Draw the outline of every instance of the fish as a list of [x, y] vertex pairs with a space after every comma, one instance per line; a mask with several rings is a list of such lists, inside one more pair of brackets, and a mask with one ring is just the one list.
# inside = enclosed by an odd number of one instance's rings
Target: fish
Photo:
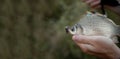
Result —
[[115, 24], [115, 22], [114, 22], [109, 18], [102, 14], [98, 12], [93, 12], [89, 11], [83, 16], [82, 16], [78, 22], [79, 23], [75, 23], [75, 25], [71, 26], [66, 26], [65, 28], [66, 32], [71, 34], [74, 35], [80, 35], [95, 36], [104, 36], [109, 38], [113, 40], [114, 43], [119, 43], [118, 37], [120, 37], [120, 25]]

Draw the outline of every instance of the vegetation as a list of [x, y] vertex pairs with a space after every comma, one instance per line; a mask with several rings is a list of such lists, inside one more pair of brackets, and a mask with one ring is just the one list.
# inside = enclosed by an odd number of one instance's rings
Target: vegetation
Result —
[[[80, 19], [80, 16], [85, 13], [88, 8], [87, 7], [84, 3], [81, 2], [81, 0], [0, 0], [0, 58], [3, 59], [96, 59], [95, 57], [88, 55], [84, 54], [74, 43], [71, 39], [71, 35], [66, 34], [64, 29], [66, 25], [71, 25], [73, 24]], [[112, 18], [118, 19], [117, 17], [113, 16]]]

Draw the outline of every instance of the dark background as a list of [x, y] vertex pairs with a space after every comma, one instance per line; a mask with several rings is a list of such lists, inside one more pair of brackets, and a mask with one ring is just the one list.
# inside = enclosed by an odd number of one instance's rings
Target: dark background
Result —
[[[66, 25], [72, 25], [80, 19], [80, 16], [84, 14], [89, 8], [80, 0], [0, 0], [0, 59], [97, 59], [94, 57], [83, 53], [79, 48], [71, 39], [71, 35], [67, 34], [66, 34], [64, 29]], [[119, 24], [119, 20], [120, 21], [117, 15], [108, 10], [108, 16], [113, 19]]]

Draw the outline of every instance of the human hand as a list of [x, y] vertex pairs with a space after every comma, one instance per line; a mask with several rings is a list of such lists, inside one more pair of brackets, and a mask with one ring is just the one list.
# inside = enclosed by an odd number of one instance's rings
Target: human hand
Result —
[[100, 5], [100, 1], [102, 0], [83, 0], [83, 2], [84, 2], [89, 6], [92, 8], [100, 8], [101, 6]]
[[[103, 0], [104, 7], [114, 12], [120, 16], [120, 2], [119, 4], [120, 0], [108, 0], [110, 1], [106, 0]], [[81, 0], [84, 2], [90, 7], [94, 9], [98, 9], [101, 8], [101, 0]]]
[[78, 35], [74, 35], [73, 38], [73, 42], [74, 40], [76, 44], [80, 47], [82, 51], [88, 54], [96, 56], [101, 58], [108, 59], [118, 59], [120, 56], [120, 49], [114, 44], [112, 40], [106, 37], [102, 36], [88, 36]]
[[119, 5], [120, 5], [118, 0], [108, 0], [110, 1], [106, 0], [102, 0], [102, 3], [101, 0], [83, 0], [83, 2], [86, 2], [84, 3], [89, 4], [87, 5], [93, 8], [100, 8], [101, 7], [101, 3], [105, 5], [107, 7], [105, 8], [110, 7], [107, 9], [111, 8], [115, 7]]

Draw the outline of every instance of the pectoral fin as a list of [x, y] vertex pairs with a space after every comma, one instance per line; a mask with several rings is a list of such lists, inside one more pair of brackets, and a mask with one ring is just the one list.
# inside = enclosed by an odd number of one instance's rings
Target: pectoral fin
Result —
[[115, 43], [119, 43], [118, 38], [119, 37], [115, 36], [113, 37], [112, 38], [113, 42]]

